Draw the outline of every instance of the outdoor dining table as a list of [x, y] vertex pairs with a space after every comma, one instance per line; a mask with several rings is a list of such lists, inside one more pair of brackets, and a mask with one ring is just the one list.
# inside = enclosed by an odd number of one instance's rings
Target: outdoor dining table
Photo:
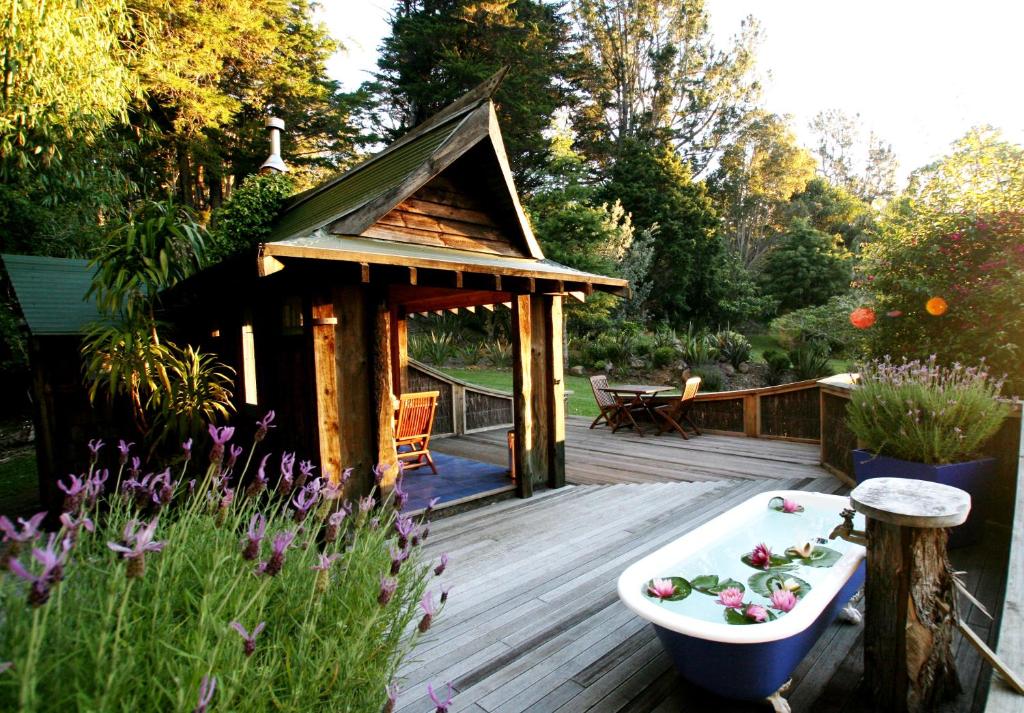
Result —
[[623, 426], [630, 425], [642, 437], [644, 433], [642, 428], [633, 416], [633, 411], [643, 409], [654, 422], [655, 415], [650, 405], [650, 399], [660, 393], [673, 390], [673, 386], [626, 384], [619, 385], [610, 385], [601, 389], [601, 390], [613, 395], [616, 401], [617, 407], [614, 417], [613, 433]]

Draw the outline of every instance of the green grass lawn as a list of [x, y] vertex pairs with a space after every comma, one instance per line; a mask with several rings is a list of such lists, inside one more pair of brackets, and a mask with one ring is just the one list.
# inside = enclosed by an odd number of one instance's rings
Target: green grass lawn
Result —
[[0, 515], [23, 515], [37, 511], [39, 507], [37, 474], [35, 450], [30, 447], [16, 450], [6, 454], [0, 460]]
[[[473, 367], [465, 368], [446, 367], [441, 370], [449, 375], [467, 382], [490, 388], [512, 392], [512, 370]], [[588, 378], [568, 375], [564, 378], [566, 389], [574, 392], [569, 396], [568, 405], [568, 414], [595, 417], [598, 411]]]

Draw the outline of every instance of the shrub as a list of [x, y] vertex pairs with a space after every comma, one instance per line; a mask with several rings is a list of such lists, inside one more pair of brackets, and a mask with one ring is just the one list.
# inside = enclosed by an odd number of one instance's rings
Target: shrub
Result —
[[852, 276], [850, 254], [843, 245], [841, 237], [827, 235], [812, 228], [805, 219], [795, 218], [789, 226], [779, 246], [767, 256], [762, 275], [765, 293], [773, 297], [783, 311], [825, 303], [830, 297], [848, 290]]
[[711, 338], [705, 333], [695, 329], [691, 322], [688, 327], [687, 333], [681, 338], [683, 360], [690, 366], [696, 366], [714, 363], [718, 356], [717, 348]]
[[864, 304], [867, 298], [857, 294], [847, 294], [833, 297], [825, 304], [796, 310], [773, 320], [770, 325], [770, 330], [786, 348], [793, 348], [802, 343], [812, 341], [827, 343], [832, 353], [856, 356], [861, 355], [865, 349], [865, 334], [853, 326], [849, 320], [850, 312]]
[[985, 367], [939, 366], [934, 356], [927, 361], [904, 361], [897, 365], [888, 360], [870, 362], [861, 368], [859, 386], [853, 390], [848, 411], [850, 429], [871, 452], [906, 460], [936, 464], [962, 462], [975, 458], [988, 439], [998, 431], [1006, 414], [1006, 407], [997, 400], [1003, 383], [990, 379]]
[[498, 339], [497, 341], [488, 343], [483, 347], [483, 353], [485, 358], [489, 361], [491, 365], [497, 368], [510, 368], [513, 363], [513, 349], [511, 343], [503, 339]]
[[443, 366], [457, 354], [457, 347], [451, 334], [446, 332], [440, 333], [432, 330], [428, 333], [415, 335], [409, 339], [409, 353], [415, 360], [439, 366]]
[[745, 336], [736, 332], [728, 330], [721, 330], [712, 338], [720, 356], [738, 369], [741, 364], [749, 360], [752, 346]]
[[798, 381], [827, 377], [832, 375], [833, 371], [830, 365], [830, 354], [827, 344], [816, 341], [809, 341], [798, 345], [787, 353], [795, 376]]
[[721, 391], [723, 383], [723, 375], [720, 369], [715, 365], [702, 366], [691, 368], [691, 375], [702, 378], [701, 387], [701, 391]]
[[677, 348], [681, 343], [675, 329], [664, 323], [660, 323], [657, 327], [653, 335], [653, 344], [654, 348], [665, 347], [670, 347]]
[[678, 356], [678, 352], [676, 348], [671, 346], [661, 346], [654, 349], [651, 355], [652, 363], [655, 368], [664, 368], [669, 366], [677, 360]]
[[485, 345], [483, 342], [468, 340], [461, 347], [457, 348], [458, 358], [464, 365], [471, 366], [478, 364], [484, 358], [485, 350]]
[[772, 349], [768, 349], [763, 353], [762, 358], [767, 367], [765, 377], [768, 385], [777, 385], [783, 383], [786, 375], [790, 368], [790, 360], [787, 354], [781, 351]]
[[208, 254], [212, 260], [218, 260], [262, 242], [270, 234], [272, 224], [281, 207], [294, 190], [294, 186], [290, 178], [283, 174], [269, 173], [250, 175], [232, 192], [227, 202], [212, 213]]
[[[426, 520], [396, 516], [402, 495], [370, 495], [355, 507], [339, 497], [343, 486], [319, 477], [299, 487], [313, 467], [303, 462], [293, 477], [293, 456], [282, 457], [276, 488], [265, 485], [265, 457], [256, 476], [233, 468], [234, 446], [215, 444], [209, 468], [194, 471], [197, 457], [178, 465], [175, 481], [170, 470], [126, 469], [126, 450], [106, 501], [98, 498], [109, 470], [94, 456], [83, 483], [73, 476], [60, 531], [48, 539], [52, 562], [30, 550], [44, 546], [33, 519], [24, 538], [6, 518], [2, 522], [12, 573], [0, 578], [4, 615], [0, 619], [0, 647], [13, 666], [0, 677], [0, 708], [7, 710], [192, 710], [204, 691], [212, 694], [212, 708], [236, 711], [380, 710], [386, 689], [418, 634], [415, 620], [425, 616], [420, 604], [437, 611], [438, 592], [424, 594], [431, 576], [417, 545], [425, 536]], [[216, 440], [228, 441], [234, 429], [210, 429]], [[395, 566], [393, 558], [409, 556]], [[429, 618], [418, 629], [429, 629]]]

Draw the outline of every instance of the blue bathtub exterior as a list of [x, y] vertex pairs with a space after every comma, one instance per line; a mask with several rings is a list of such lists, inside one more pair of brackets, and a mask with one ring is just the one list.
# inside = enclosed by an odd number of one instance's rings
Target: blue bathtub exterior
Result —
[[855, 572], [813, 623], [799, 634], [781, 640], [752, 644], [739, 644], [710, 641], [682, 634], [654, 625], [654, 629], [680, 674], [690, 682], [724, 697], [743, 700], [761, 700], [774, 693], [791, 677], [793, 671], [814, 645], [817, 640], [862, 585], [865, 577], [865, 565], [863, 560]]

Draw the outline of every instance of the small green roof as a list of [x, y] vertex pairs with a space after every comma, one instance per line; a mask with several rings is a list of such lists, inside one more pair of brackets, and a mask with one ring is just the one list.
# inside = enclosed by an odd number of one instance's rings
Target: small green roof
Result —
[[4, 254], [2, 258], [30, 332], [36, 336], [81, 334], [86, 325], [101, 318], [94, 301], [86, 298], [94, 273], [87, 260]]

